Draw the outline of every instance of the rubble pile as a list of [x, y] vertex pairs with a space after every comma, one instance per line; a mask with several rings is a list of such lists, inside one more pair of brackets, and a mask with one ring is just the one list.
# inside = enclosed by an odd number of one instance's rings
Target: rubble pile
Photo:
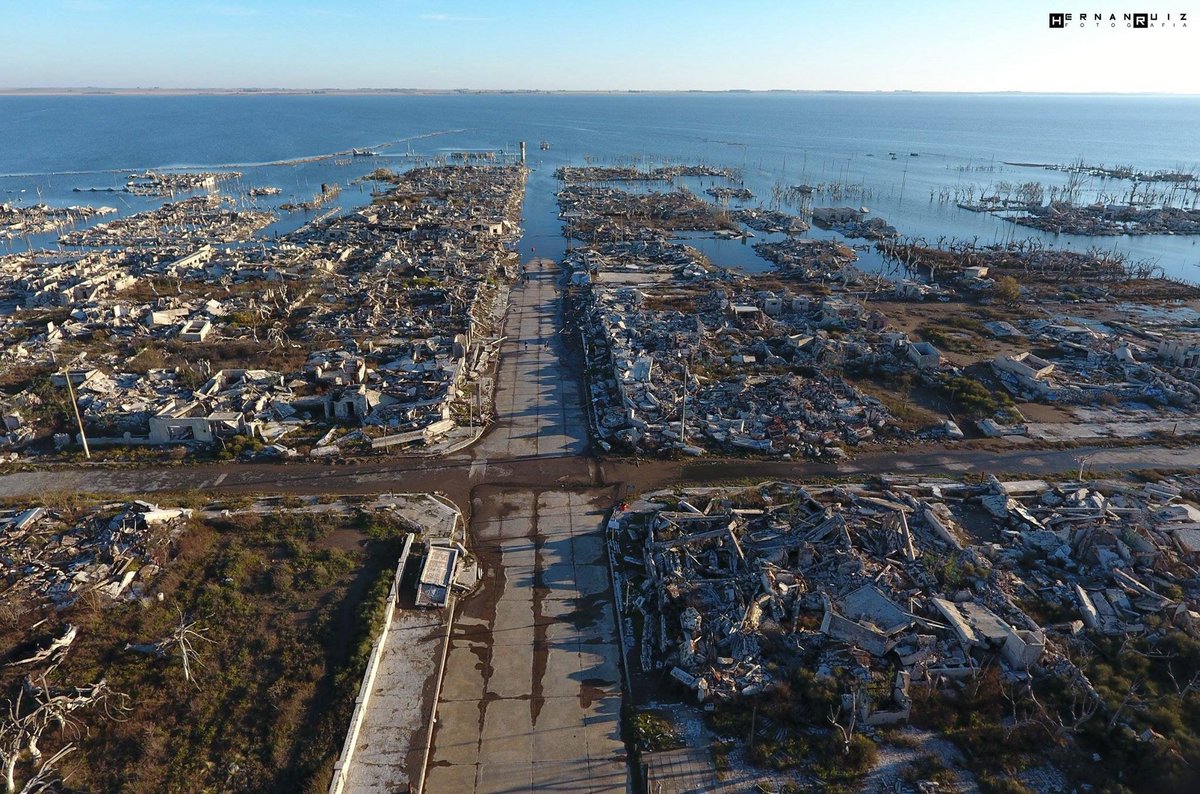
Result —
[[1077, 614], [1080, 624], [1059, 626], [1068, 635], [1083, 627], [1110, 635], [1146, 633], [1145, 616], [1164, 617], [1171, 628], [1192, 632], [1200, 628], [1190, 602], [1197, 594], [1194, 564], [1200, 551], [1200, 507], [1183, 500], [1184, 486], [1167, 482], [1151, 482], [1140, 487], [1116, 481], [1091, 484], [1001, 483], [993, 479], [988, 486], [976, 490], [975, 499], [994, 521], [999, 541], [986, 544], [982, 551], [1004, 574], [1009, 591], [1022, 600]]
[[[884, 698], [863, 698], [863, 722], [877, 725], [908, 719], [910, 682], [935, 681], [973, 676], [987, 657], [1000, 654], [1011, 668], [1024, 671], [1038, 662], [1045, 641], [1040, 628], [997, 588], [947, 593], [934, 568], [946, 559], [975, 558], [959, 541], [959, 531], [943, 502], [922, 498], [919, 486], [875, 491], [860, 487], [808, 490], [788, 484], [763, 488], [754, 507], [745, 506], [744, 494], [688, 493], [671, 508], [652, 503], [616, 515], [611, 523], [610, 543], [626, 562], [625, 611], [642, 616], [642, 632], [635, 641], [644, 671], [666, 668], [701, 700], [726, 700], [769, 690], [777, 678], [815, 658], [818, 674], [831, 675], [833, 665], [858, 664], [863, 689], [884, 687]], [[987, 562], [981, 558], [979, 582], [987, 580]]]
[[36, 436], [36, 424], [30, 421], [44, 403], [43, 399], [30, 391], [23, 391], [12, 397], [0, 396], [0, 462], [7, 462], [17, 459], [17, 453], [7, 451], [20, 448], [34, 440]]
[[754, 245], [754, 249], [760, 256], [776, 265], [782, 275], [809, 281], [818, 281], [834, 279], [847, 270], [857, 258], [853, 249], [835, 240], [793, 237], [780, 242], [759, 242]]
[[0, 207], [0, 239], [7, 239], [50, 232], [96, 217], [116, 213], [116, 208], [106, 207], [74, 206], [63, 208], [54, 208], [44, 204], [38, 204], [30, 206], [15, 206], [4, 202]]
[[1105, 404], [1169, 406], [1190, 411], [1200, 405], [1200, 388], [1195, 376], [1200, 357], [1197, 341], [1147, 333], [1133, 325], [1122, 323], [1120, 329], [1056, 323], [1049, 321], [1034, 321], [1021, 324], [1027, 338], [1043, 352], [1053, 349], [1058, 353], [1052, 360], [1027, 352], [1011, 356], [996, 356], [991, 366], [1007, 390], [1023, 399], [1068, 404]]
[[681, 177], [705, 177], [720, 178], [733, 181], [741, 180], [741, 170], [736, 168], [715, 166], [703, 164], [694, 165], [680, 165], [666, 166], [656, 169], [654, 173], [664, 175], [670, 178]]
[[587, 361], [596, 434], [603, 444], [642, 450], [681, 450], [690, 455], [719, 450], [790, 456], [838, 457], [844, 453], [843, 444], [856, 445], [893, 430], [890, 415], [876, 399], [863, 395], [840, 377], [838, 363], [848, 355], [858, 357], [873, 351], [871, 344], [833, 340], [824, 329], [862, 327], [869, 321], [861, 306], [831, 297], [817, 299], [749, 289], [746, 285], [701, 278], [691, 286], [679, 284], [634, 287], [591, 284], [583, 299], [582, 337]]
[[110, 375], [97, 368], [53, 375], [50, 382], [59, 387], [65, 386], [65, 377], [70, 376], [92, 445], [161, 444], [188, 442], [211, 444], [238, 435], [258, 437], [269, 444], [301, 426], [289, 404], [296, 396], [280, 373], [267, 370], [218, 370], [199, 388], [189, 388], [173, 370], [152, 369], [145, 374], [121, 373]]
[[742, 201], [748, 201], [754, 199], [754, 194], [749, 190], [743, 187], [736, 187], [738, 188], [717, 186], [706, 189], [705, 193], [722, 203], [727, 203], [733, 200]]
[[[374, 427], [405, 436], [404, 440], [394, 438], [376, 439], [376, 446], [427, 440], [453, 428], [452, 409], [477, 355], [468, 357], [459, 345], [444, 337], [414, 339], [381, 347], [373, 346], [362, 357], [340, 350], [314, 354], [305, 366], [315, 397], [301, 398], [292, 403], [293, 407], [321, 408], [314, 415], [327, 419], [358, 421], [365, 427]], [[332, 454], [338, 450], [327, 442], [311, 452], [315, 455]]]
[[779, 211], [759, 207], [757, 208], [740, 208], [732, 213], [733, 220], [754, 230], [768, 233], [801, 234], [809, 229], [809, 224], [801, 218]]
[[711, 271], [708, 261], [699, 251], [689, 246], [657, 240], [634, 241], [605, 243], [570, 249], [564, 257], [563, 264], [572, 274], [572, 282], [579, 285], [588, 283], [589, 277], [595, 277], [602, 273], [669, 273], [680, 279], [700, 278], [710, 275]]
[[857, 210], [847, 207], [834, 208], [828, 207], [821, 207], [812, 209], [813, 223], [822, 228], [834, 230], [846, 237], [880, 240], [892, 239], [898, 236], [897, 230], [883, 219], [878, 217], [866, 219], [867, 210], [864, 208]]
[[882, 240], [895, 238], [899, 234], [896, 228], [888, 223], [884, 218], [875, 217], [858, 222], [832, 225], [831, 228], [848, 238], [859, 238], [871, 240]]
[[443, 435], [456, 425], [451, 416], [454, 400], [469, 402], [465, 390], [469, 382], [478, 386], [495, 357], [500, 316], [507, 301], [507, 285], [519, 275], [518, 256], [511, 250], [520, 236], [519, 218], [526, 171], [518, 166], [467, 166], [414, 169], [392, 180], [395, 186], [368, 208], [322, 226], [305, 236], [305, 241], [320, 248], [340, 249], [338, 271], [344, 280], [337, 293], [324, 294], [308, 320], [316, 339], [340, 341], [344, 349], [335, 355], [366, 354], [378, 366], [367, 374], [370, 382], [336, 387], [331, 393], [331, 417], [358, 417], [389, 431], [390, 436], [373, 438], [374, 446], [390, 446]]
[[[519, 274], [517, 242], [525, 173], [523, 167], [469, 165], [416, 169], [394, 178], [392, 188], [367, 207], [343, 217], [320, 219], [280, 239], [251, 246], [220, 245], [213, 225], [244, 223], [247, 213], [224, 212], [224, 201], [202, 196], [76, 234], [75, 245], [113, 245], [115, 251], [38, 252], [0, 257], [0, 300], [26, 309], [0, 318], [0, 335], [15, 342], [0, 352], [0, 366], [28, 373], [39, 390], [47, 378], [65, 388], [60, 361], [68, 356], [86, 430], [95, 446], [182, 443], [223, 446], [233, 435], [254, 439], [278, 454], [296, 454], [279, 441], [290, 435], [317, 455], [336, 454], [344, 445], [379, 448], [436, 443], [464, 425], [463, 434], [484, 424], [490, 411], [490, 373], [509, 285]], [[14, 417], [4, 442], [14, 448], [74, 427], [44, 427], [18, 397], [36, 397], [28, 388], [10, 401]], [[176, 227], [171, 224], [194, 211], [202, 211], [204, 224]]]
[[0, 294], [17, 301], [28, 308], [43, 306], [76, 306], [94, 304], [132, 286], [138, 281], [124, 254], [100, 252], [50, 254], [33, 252], [0, 257]]
[[1177, 234], [1200, 234], [1200, 210], [1175, 207], [1141, 207], [1122, 204], [1096, 204], [1079, 206], [1064, 202], [1051, 202], [1050, 204], [1026, 206], [1023, 212], [1000, 214], [1004, 219], [1016, 224], [1049, 232], [1096, 236]]
[[[332, 185], [322, 184], [321, 189], [308, 200], [299, 202], [286, 202], [279, 205], [279, 209], [285, 212], [293, 213], [298, 211], [311, 212], [340, 197], [341, 189], [339, 185]], [[321, 215], [312, 223], [318, 223], [328, 215]], [[336, 214], [338, 208], [329, 211], [329, 214]]]
[[185, 531], [191, 509], [162, 509], [153, 504], [137, 501], [119, 505], [107, 505], [80, 519], [70, 520], [65, 514], [39, 507], [0, 511], [0, 603], [20, 614], [46, 605], [63, 610], [90, 592], [108, 599], [144, 598], [150, 585], [168, 559], [170, 543]]
[[695, 231], [737, 230], [734, 223], [720, 214], [717, 208], [684, 188], [668, 193], [658, 192], [636, 193], [608, 187], [569, 184], [558, 193], [560, 217], [565, 220], [564, 236], [587, 241], [602, 241], [668, 239], [676, 232]]
[[658, 181], [666, 178], [655, 174], [651, 171], [643, 171], [631, 166], [592, 166], [582, 167], [562, 166], [554, 171], [555, 178], [567, 182], [641, 181]]
[[96, 247], [127, 246], [148, 247], [169, 243], [177, 245], [197, 246], [250, 240], [255, 232], [271, 223], [275, 218], [270, 212], [238, 210], [231, 198], [208, 194], [165, 204], [158, 208], [65, 234], [61, 238], [62, 245]]
[[877, 241], [876, 247], [883, 255], [905, 267], [909, 272], [927, 274], [935, 281], [954, 281], [973, 268], [985, 268], [992, 276], [1011, 275], [1024, 286], [1042, 283], [1065, 284], [1073, 287], [1148, 278], [1153, 275], [1153, 269], [1140, 262], [1128, 262], [1122, 254], [1095, 250], [1086, 252], [1047, 248], [1038, 241], [1031, 239], [984, 245], [968, 242], [951, 242], [944, 247], [931, 247], [923, 241], [906, 238], [895, 238]]
[[679, 177], [710, 177], [737, 180], [741, 173], [736, 169], [697, 164], [687, 166], [681, 165], [665, 166], [648, 170], [642, 170], [629, 166], [591, 166], [583, 167], [563, 166], [556, 169], [554, 177], [567, 183], [579, 182], [636, 181], [669, 181]]
[[131, 175], [124, 188], [125, 192], [140, 196], [172, 196], [177, 193], [215, 189], [219, 182], [240, 178], [241, 172], [203, 172], [199, 173], [146, 171], [140, 174]]
[[[1009, 680], [1057, 676], [1067, 687], [1091, 688], [1069, 649], [1086, 644], [1085, 631], [1117, 635], [1200, 631], [1195, 604], [1200, 588], [1194, 565], [1200, 550], [1200, 507], [1184, 500], [1188, 481], [1160, 482], [1138, 486], [1121, 482], [1051, 484], [1040, 481], [970, 484], [895, 476], [874, 487], [859, 484], [819, 489], [778, 483], [744, 491], [702, 489], [654, 494], [618, 510], [610, 521], [609, 543], [627, 638], [643, 672], [665, 670], [702, 700], [731, 700], [767, 690], [797, 668], [831, 676], [835, 668], [854, 670], [864, 696], [857, 701], [864, 724], [884, 724], [908, 719], [910, 682], [932, 685], [978, 676], [984, 667], [998, 663]], [[1030, 614], [1079, 616], [1038, 625]]]

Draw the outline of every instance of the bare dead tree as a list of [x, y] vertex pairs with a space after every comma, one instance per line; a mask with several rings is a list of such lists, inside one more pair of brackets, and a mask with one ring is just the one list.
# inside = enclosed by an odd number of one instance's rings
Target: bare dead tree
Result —
[[28, 742], [26, 731], [26, 719], [20, 716], [23, 693], [18, 693], [16, 703], [8, 703], [8, 713], [0, 724], [0, 761], [4, 768], [6, 794], [13, 794], [17, 791], [15, 775], [16, 767], [24, 752]]
[[858, 692], [856, 688], [850, 692], [850, 705], [848, 719], [845, 725], [840, 722], [843, 709], [840, 705], [836, 710], [831, 707], [828, 717], [830, 724], [840, 732], [843, 743], [843, 754], [848, 755], [855, 731], [858, 712]]
[[130, 709], [128, 695], [114, 692], [104, 677], [95, 683], [79, 687], [52, 687], [46, 679], [53, 668], [40, 676], [37, 682], [27, 675], [22, 690], [37, 704], [31, 715], [31, 730], [27, 747], [35, 760], [42, 755], [36, 744], [48, 728], [53, 725], [61, 732], [78, 736], [82, 730], [80, 721], [74, 716], [75, 712], [87, 709], [101, 710], [108, 719], [119, 720], [124, 719]]
[[200, 626], [198, 621], [188, 622], [183, 612], [179, 610], [179, 624], [172, 630], [171, 634], [155, 643], [141, 644], [126, 644], [125, 649], [162, 658], [170, 658], [178, 654], [182, 661], [185, 682], [199, 686], [192, 669], [203, 667], [196, 644], [202, 642], [213, 643], [212, 639], [207, 636], [208, 629]]
[[[7, 715], [0, 721], [0, 760], [4, 768], [6, 794], [32, 794], [43, 791], [58, 782], [54, 774], [58, 764], [74, 749], [73, 743], [68, 743], [47, 758], [43, 758], [39, 743], [49, 728], [56, 727], [65, 735], [78, 736], [84, 728], [74, 713], [84, 709], [101, 709], [109, 719], [122, 719], [129, 712], [128, 696], [111, 690], [105, 679], [84, 687], [52, 687], [46, 680], [53, 668], [40, 674], [38, 683], [28, 675], [14, 702], [9, 702]], [[34, 776], [18, 789], [17, 780], [17, 766], [27, 754], [38, 768]]]
[[45, 646], [27, 658], [9, 663], [12, 667], [40, 662], [55, 657], [62, 658], [70, 647], [78, 633], [77, 627], [71, 624], [67, 624], [62, 636], [52, 640]]
[[1200, 688], [1200, 671], [1196, 672], [1191, 679], [1185, 686], [1181, 687], [1178, 682], [1174, 674], [1172, 663], [1167, 663], [1167, 673], [1177, 693], [1181, 698], [1185, 697], [1192, 692]]
[[180, 624], [177, 628], [174, 637], [179, 647], [183, 664], [185, 680], [190, 683], [196, 683], [192, 671], [192, 665], [203, 666], [199, 659], [199, 655], [194, 646], [194, 642], [214, 642], [205, 635], [207, 628], [196, 628], [198, 622], [185, 623], [183, 614], [180, 612]]
[[1127, 708], [1140, 705], [1140, 694], [1142, 682], [1140, 680], [1133, 683], [1125, 694], [1110, 718], [1106, 727], [1108, 731], [1112, 731], [1117, 724], [1121, 716]]
[[1073, 687], [1071, 704], [1065, 712], [1053, 712], [1041, 703], [1031, 689], [1028, 693], [1029, 698], [1036, 710], [1034, 719], [1045, 727], [1050, 734], [1059, 738], [1077, 734], [1085, 724], [1093, 718], [1103, 703], [1102, 699]]
[[50, 790], [58, 784], [64, 782], [69, 775], [60, 778], [56, 773], [59, 765], [64, 758], [76, 749], [74, 744], [70, 743], [65, 745], [52, 755], [42, 760], [33, 777], [29, 779], [21, 789], [20, 794], [37, 794]]

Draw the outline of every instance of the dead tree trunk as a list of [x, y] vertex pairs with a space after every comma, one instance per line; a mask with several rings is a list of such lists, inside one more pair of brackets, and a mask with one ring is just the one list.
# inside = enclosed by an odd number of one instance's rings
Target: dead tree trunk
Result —
[[126, 644], [125, 649], [162, 658], [169, 658], [175, 655], [176, 649], [182, 661], [185, 681], [190, 684], [196, 684], [193, 668], [202, 666], [195, 644], [200, 641], [213, 642], [206, 634], [207, 628], [198, 627], [199, 621], [188, 622], [184, 614], [180, 612], [178, 625], [169, 636], [155, 643]]
[[850, 694], [850, 705], [848, 719], [845, 725], [841, 724], [840, 719], [843, 708], [839, 707], [836, 711], [831, 708], [828, 718], [831, 725], [839, 730], [843, 743], [843, 754], [848, 756], [855, 731], [858, 712], [858, 690], [852, 690]]

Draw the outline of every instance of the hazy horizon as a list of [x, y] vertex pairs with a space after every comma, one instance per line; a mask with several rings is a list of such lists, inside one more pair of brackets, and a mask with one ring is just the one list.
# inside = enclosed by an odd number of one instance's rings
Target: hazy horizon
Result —
[[853, 0], [836, 6], [804, 0], [785, 4], [755, 0], [735, 6], [710, 0], [667, 0], [650, 6], [625, 0], [594, 4], [551, 4], [534, 0], [514, 0], [502, 7], [479, 0], [362, 0], [352, 6], [320, 0], [230, 0], [169, 6], [137, 0], [49, 0], [6, 10], [7, 28], [15, 34], [0, 56], [6, 89], [159, 90], [357, 90], [476, 91], [825, 91], [858, 92], [1141, 94], [1190, 95], [1198, 93], [1190, 56], [1196, 49], [1189, 8], [1138, 9], [1107, 3], [1087, 6], [1087, 13], [1118, 14], [1148, 10], [1158, 14], [1154, 29], [1134, 30], [1123, 21], [1050, 29], [1048, 13], [1065, 8], [1038, 0], [964, 5], [940, 0], [904, 6], [879, 0]]
[[170, 87], [148, 86], [55, 86], [0, 86], [0, 95], [64, 95], [127, 94], [132, 95], [177, 94], [405, 94], [428, 95], [477, 94], [716, 94], [762, 94], [939, 95], [993, 96], [997, 95], [1123, 97], [1199, 97], [1200, 91], [1182, 92], [1150, 91], [1068, 91], [986, 90], [852, 89], [818, 88], [795, 89], [791, 88], [721, 89], [686, 88], [670, 89], [640, 89], [498, 88], [432, 88], [410, 87], [330, 87], [318, 86], [289, 88], [272, 86], [188, 86]]

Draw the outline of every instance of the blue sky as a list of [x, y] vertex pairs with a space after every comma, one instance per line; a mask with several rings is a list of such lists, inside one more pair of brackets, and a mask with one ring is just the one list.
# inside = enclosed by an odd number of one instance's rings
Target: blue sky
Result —
[[986, 91], [990, 90], [1200, 93], [1193, 52], [1200, 51], [1200, 38], [1189, 14], [1188, 27], [1129, 30], [1125, 25], [1049, 30], [1046, 14], [1071, 6], [1092, 12], [1187, 11], [1192, 0], [1125, 4], [1048, 0], [929, 2], [762, 0], [555, 0], [440, 1], [408, 0], [0, 0], [6, 32], [0, 54], [0, 87], [207, 87], [501, 89], [790, 89]]

